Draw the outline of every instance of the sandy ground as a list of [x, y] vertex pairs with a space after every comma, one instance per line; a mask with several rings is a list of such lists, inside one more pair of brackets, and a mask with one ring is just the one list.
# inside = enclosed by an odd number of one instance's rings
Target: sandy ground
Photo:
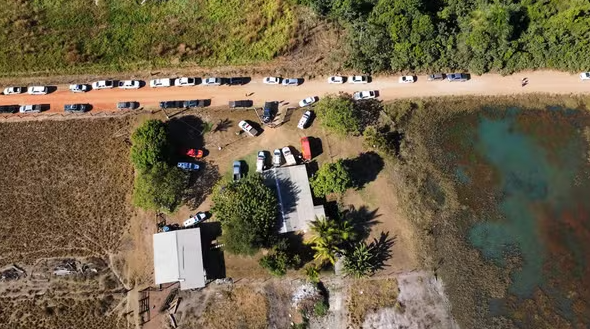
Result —
[[[527, 93], [552, 93], [557, 94], [590, 93], [590, 82], [582, 82], [577, 75], [563, 72], [549, 71], [538, 71], [534, 72], [523, 72], [509, 76], [502, 76], [498, 74], [487, 74], [480, 76], [473, 76], [470, 81], [450, 83], [446, 81], [428, 82], [425, 76], [419, 76], [415, 84], [399, 84], [397, 76], [383, 77], [376, 77], [371, 83], [364, 85], [346, 83], [341, 85], [328, 84], [325, 78], [304, 81], [301, 85], [294, 87], [286, 87], [279, 85], [264, 85], [261, 76], [252, 77], [252, 82], [242, 86], [208, 86], [153, 88], [145, 86], [137, 90], [126, 90], [116, 89], [91, 91], [87, 93], [71, 93], [66, 85], [57, 85], [57, 90], [47, 95], [5, 95], [0, 97], [0, 105], [50, 104], [51, 108], [48, 112], [63, 112], [63, 104], [81, 103], [92, 104], [92, 112], [105, 111], [116, 111], [116, 103], [120, 101], [138, 101], [144, 108], [157, 107], [159, 102], [167, 100], [210, 99], [212, 106], [226, 105], [228, 101], [235, 100], [250, 99], [258, 106], [269, 100], [285, 101], [295, 106], [301, 99], [311, 96], [320, 96], [341, 92], [350, 93], [363, 90], [378, 90], [380, 100], [391, 100], [400, 98], [434, 96], [461, 95], [507, 95]], [[521, 80], [524, 76], [528, 78], [530, 84], [521, 88]], [[91, 81], [78, 81], [78, 83], [91, 83]]]

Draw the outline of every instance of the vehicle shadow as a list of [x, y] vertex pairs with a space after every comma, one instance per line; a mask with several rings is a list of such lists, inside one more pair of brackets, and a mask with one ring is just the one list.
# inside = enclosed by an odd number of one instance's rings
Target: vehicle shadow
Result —
[[310, 147], [312, 158], [315, 157], [319, 156], [324, 153], [323, 152], [323, 148], [321, 139], [316, 137], [308, 136], [308, 139]]
[[46, 86], [47, 90], [47, 94], [50, 94], [56, 92], [58, 88], [56, 87], [58, 86], [51, 85], [50, 86]]

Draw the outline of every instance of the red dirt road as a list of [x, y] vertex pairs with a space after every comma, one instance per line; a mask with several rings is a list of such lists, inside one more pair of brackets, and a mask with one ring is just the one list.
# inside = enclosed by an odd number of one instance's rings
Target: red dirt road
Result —
[[[301, 99], [311, 96], [321, 96], [342, 92], [352, 92], [366, 90], [378, 90], [380, 100], [391, 100], [400, 98], [455, 95], [503, 95], [531, 93], [575, 94], [590, 93], [590, 81], [581, 81], [578, 75], [568, 73], [551, 71], [538, 71], [534, 72], [523, 72], [510, 76], [503, 76], [496, 74], [487, 74], [480, 76], [473, 76], [468, 82], [428, 81], [425, 76], [420, 76], [415, 84], [400, 84], [397, 77], [375, 77], [372, 83], [362, 85], [346, 83], [341, 85], [328, 84], [325, 78], [306, 81], [298, 87], [287, 87], [279, 85], [266, 85], [262, 83], [262, 77], [253, 77], [251, 82], [243, 86], [208, 86], [153, 88], [146, 86], [137, 90], [122, 90], [117, 88], [106, 90], [93, 90], [86, 93], [71, 93], [66, 85], [59, 85], [57, 91], [47, 95], [32, 96], [27, 94], [17, 95], [0, 95], [0, 105], [50, 104], [50, 112], [63, 112], [63, 104], [82, 103], [93, 105], [92, 112], [109, 111], [116, 111], [116, 103], [120, 101], [138, 101], [143, 108], [158, 107], [159, 101], [172, 100], [211, 99], [211, 106], [220, 106], [227, 105], [228, 101], [250, 99], [258, 106], [267, 101], [284, 101], [296, 106]], [[529, 83], [525, 88], [520, 85], [523, 77], [528, 77]]]

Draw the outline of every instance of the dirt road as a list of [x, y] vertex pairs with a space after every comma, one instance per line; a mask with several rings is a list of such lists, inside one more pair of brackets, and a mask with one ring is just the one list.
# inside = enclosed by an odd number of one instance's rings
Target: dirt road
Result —
[[[160, 88], [156, 89], [147, 86], [137, 90], [122, 90], [118, 89], [102, 90], [94, 90], [87, 93], [73, 93], [68, 90], [68, 86], [59, 85], [57, 90], [47, 95], [32, 96], [27, 94], [17, 95], [0, 95], [0, 105], [51, 104], [50, 112], [63, 112], [63, 104], [81, 103], [92, 104], [92, 112], [103, 111], [116, 111], [116, 103], [120, 101], [138, 101], [142, 107], [157, 107], [160, 101], [170, 100], [211, 99], [211, 106], [220, 106], [227, 105], [228, 101], [248, 99], [253, 100], [256, 106], [261, 105], [266, 101], [284, 101], [296, 106], [301, 99], [311, 96], [321, 96], [332, 93], [345, 92], [349, 93], [365, 90], [378, 90], [380, 100], [391, 100], [399, 98], [458, 95], [505, 95], [527, 93], [553, 93], [557, 94], [590, 93], [590, 81], [581, 81], [578, 76], [569, 73], [549, 71], [521, 72], [511, 76], [503, 76], [496, 74], [486, 74], [482, 76], [473, 76], [468, 82], [428, 81], [425, 76], [419, 76], [415, 84], [400, 84], [397, 77], [376, 77], [371, 83], [364, 85], [346, 83], [341, 85], [329, 84], [324, 78], [307, 81], [297, 87], [287, 87], [279, 85], [266, 85], [262, 83], [262, 77], [253, 77], [251, 82], [243, 86], [204, 86]], [[529, 84], [524, 87], [520, 86], [523, 77], [528, 78]]]

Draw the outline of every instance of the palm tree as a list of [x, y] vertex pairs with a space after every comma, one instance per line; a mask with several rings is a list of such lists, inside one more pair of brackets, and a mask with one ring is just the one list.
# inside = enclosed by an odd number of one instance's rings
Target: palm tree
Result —
[[344, 244], [356, 238], [356, 233], [354, 230], [354, 226], [347, 221], [338, 221], [324, 217], [316, 217], [315, 220], [310, 223], [310, 228], [313, 236], [308, 241], [308, 243], [313, 244], [312, 248], [315, 252], [314, 259], [318, 260], [323, 263], [327, 262], [327, 261], [334, 265], [335, 262], [336, 254], [342, 252], [342, 248]]

